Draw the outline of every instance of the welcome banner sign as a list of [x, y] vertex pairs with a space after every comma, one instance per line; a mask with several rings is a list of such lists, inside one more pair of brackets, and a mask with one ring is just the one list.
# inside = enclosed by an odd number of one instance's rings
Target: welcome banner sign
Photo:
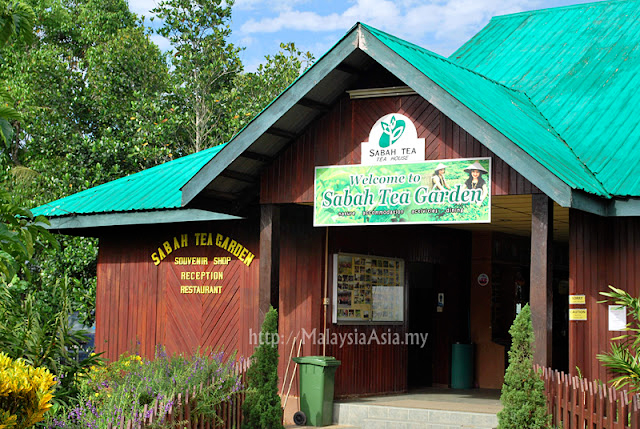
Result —
[[414, 163], [378, 165], [355, 165], [316, 167], [315, 174], [314, 226], [337, 226], [404, 223], [413, 224], [438, 223], [489, 223], [491, 203], [491, 158], [425, 161]]

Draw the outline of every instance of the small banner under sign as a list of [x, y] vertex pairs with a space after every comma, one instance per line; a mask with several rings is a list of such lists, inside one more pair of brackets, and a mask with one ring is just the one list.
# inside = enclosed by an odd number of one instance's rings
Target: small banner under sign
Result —
[[586, 308], [583, 308], [579, 309], [569, 309], [569, 320], [572, 321], [586, 321], [587, 319], [587, 310]]
[[586, 299], [585, 295], [569, 295], [569, 304], [579, 305], [580, 304], [586, 304]]

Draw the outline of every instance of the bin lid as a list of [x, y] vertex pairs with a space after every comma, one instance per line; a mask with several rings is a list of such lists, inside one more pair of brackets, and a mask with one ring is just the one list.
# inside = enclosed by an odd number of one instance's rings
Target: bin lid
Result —
[[308, 364], [325, 367], [331, 367], [335, 366], [336, 367], [342, 363], [334, 357], [322, 356], [306, 356], [304, 357], [294, 357], [293, 361], [299, 364]]

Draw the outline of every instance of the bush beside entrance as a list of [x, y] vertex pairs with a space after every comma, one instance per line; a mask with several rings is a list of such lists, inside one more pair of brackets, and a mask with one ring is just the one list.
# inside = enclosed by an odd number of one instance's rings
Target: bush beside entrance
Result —
[[511, 348], [508, 353], [509, 357], [509, 365], [505, 374], [505, 380], [502, 388], [501, 401], [505, 408], [498, 413], [499, 429], [507, 429], [518, 428], [527, 429], [550, 428], [551, 418], [547, 413], [546, 401], [544, 391], [544, 383], [539, 375], [533, 370], [533, 358], [534, 336], [529, 305], [526, 305], [517, 316], [509, 332], [512, 337]]

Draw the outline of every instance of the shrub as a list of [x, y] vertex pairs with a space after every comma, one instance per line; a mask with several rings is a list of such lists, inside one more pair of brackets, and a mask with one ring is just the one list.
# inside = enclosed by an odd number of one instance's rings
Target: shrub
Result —
[[534, 344], [534, 336], [529, 305], [526, 305], [517, 316], [509, 332], [512, 337], [511, 348], [508, 353], [509, 357], [509, 365], [506, 371], [501, 394], [501, 401], [504, 407], [498, 414], [499, 429], [523, 428], [533, 429], [550, 427], [551, 420], [547, 412], [544, 390], [544, 383], [539, 375], [534, 372], [532, 355]]
[[43, 420], [45, 414], [51, 406], [51, 400], [53, 396], [53, 388], [56, 383], [52, 374], [44, 367], [35, 368], [25, 363], [21, 359], [14, 360], [0, 351], [0, 427], [9, 429], [13, 428], [18, 429], [28, 428]]
[[282, 428], [283, 411], [281, 405], [281, 400], [278, 394], [278, 376], [277, 372], [278, 362], [277, 326], [278, 316], [277, 310], [270, 308], [263, 323], [260, 335], [261, 343], [257, 346], [251, 359], [251, 365], [247, 372], [247, 393], [243, 407], [243, 413], [244, 417], [243, 428], [250, 429], [258, 428], [267, 429]]
[[80, 359], [80, 348], [88, 339], [85, 331], [75, 331], [70, 328], [69, 319], [72, 312], [68, 291], [75, 289], [68, 279], [60, 279], [51, 283], [43, 283], [38, 276], [32, 276], [40, 269], [33, 259], [36, 252], [44, 249], [49, 245], [56, 250], [60, 248], [52, 234], [44, 228], [50, 223], [42, 216], [35, 216], [28, 210], [17, 206], [11, 201], [12, 197], [6, 190], [0, 189], [0, 348], [9, 358], [18, 359], [34, 367], [45, 367], [57, 377], [58, 383], [54, 400], [54, 409], [75, 400], [77, 393], [77, 379], [89, 366], [97, 363], [100, 359], [95, 356], [87, 360]]
[[161, 348], [157, 353], [154, 360], [150, 361], [137, 355], [124, 355], [117, 361], [101, 367], [95, 367], [81, 383], [80, 404], [69, 410], [63, 418], [53, 419], [49, 422], [49, 428], [106, 428], [110, 424], [116, 424], [123, 416], [125, 421], [132, 420], [135, 427], [144, 420], [144, 406], [151, 404], [155, 401], [173, 405], [173, 400], [180, 393], [196, 391], [195, 401], [196, 407], [193, 413], [200, 418], [212, 420], [216, 419], [216, 406], [225, 401], [241, 389], [240, 378], [233, 374], [232, 367], [233, 355], [225, 364], [223, 353], [202, 354], [198, 352], [193, 356], [176, 355], [170, 358]]

